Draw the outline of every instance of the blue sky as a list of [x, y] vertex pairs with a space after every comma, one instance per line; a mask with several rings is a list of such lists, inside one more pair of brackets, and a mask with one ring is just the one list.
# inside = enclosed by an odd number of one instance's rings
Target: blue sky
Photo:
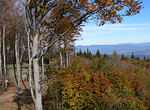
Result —
[[103, 26], [99, 26], [101, 27], [96, 26], [94, 22], [90, 22], [86, 24], [83, 28], [83, 32], [81, 33], [81, 37], [76, 41], [76, 45], [101, 45], [114, 44], [131, 43], [139, 43], [150, 42], [150, 0], [142, 0], [143, 2], [143, 4], [142, 4], [144, 8], [142, 9], [140, 14], [133, 16], [125, 17], [123, 18], [123, 22], [120, 24], [106, 24]]

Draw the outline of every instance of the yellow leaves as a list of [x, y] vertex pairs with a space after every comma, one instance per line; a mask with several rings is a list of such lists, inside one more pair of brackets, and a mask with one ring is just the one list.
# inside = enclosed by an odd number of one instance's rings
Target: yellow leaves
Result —
[[84, 71], [83, 72], [83, 73], [85, 77], [85, 81], [90, 81], [91, 80], [91, 76], [88, 72]]
[[118, 10], [118, 11], [123, 9], [123, 6], [118, 6], [117, 5], [116, 10]]

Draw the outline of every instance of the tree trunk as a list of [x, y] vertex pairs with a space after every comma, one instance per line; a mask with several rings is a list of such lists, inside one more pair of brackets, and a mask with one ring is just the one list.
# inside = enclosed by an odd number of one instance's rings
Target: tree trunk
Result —
[[68, 66], [70, 63], [70, 52], [68, 52]]
[[[14, 61], [15, 57], [14, 55], [12, 59], [13, 60], [12, 64], [13, 64], [14, 75], [16, 84], [16, 86], [18, 86], [18, 82], [16, 73], [15, 60]], [[15, 51], [15, 49], [13, 50]], [[15, 54], [15, 52], [13, 53]]]
[[[20, 61], [21, 71], [20, 69], [21, 75], [20, 73], [21, 76], [20, 77], [23, 85], [26, 90], [28, 90], [28, 89], [25, 84], [22, 76], [22, 69], [23, 63], [23, 59], [24, 58], [20, 59]], [[23, 54], [23, 53], [22, 52], [22, 54]]]
[[42, 52], [42, 77], [43, 79], [45, 75], [44, 74], [44, 59], [43, 52], [43, 48], [41, 54]]
[[2, 87], [3, 87], [3, 80], [2, 67], [2, 55], [1, 57], [2, 53], [1, 48], [2, 42], [1, 38], [2, 40], [2, 32], [0, 30], [0, 75]]
[[40, 78], [39, 63], [39, 34], [37, 33], [34, 38], [33, 41], [33, 46], [32, 53], [33, 63], [34, 75], [34, 79], [35, 93], [36, 97], [35, 100], [35, 104], [36, 110], [42, 110], [42, 95], [40, 82]]
[[66, 66], [70, 65], [69, 64], [69, 58], [68, 54], [70, 53], [66, 52]]
[[61, 51], [59, 52], [60, 54], [60, 67], [64, 66], [63, 65], [63, 62], [62, 55]]
[[18, 79], [18, 84], [17, 82], [18, 89], [20, 87], [21, 75], [21, 71], [20, 62], [20, 58], [18, 44], [18, 39], [19, 41], [18, 37], [19, 37], [16, 33], [15, 43], [15, 47], [16, 61], [16, 66], [17, 70], [15, 71], [17, 71]]
[[30, 40], [30, 36], [31, 38], [30, 33], [30, 31], [25, 30], [27, 31], [28, 39], [28, 50], [29, 64], [29, 68], [28, 66], [29, 72], [29, 84], [32, 98], [35, 104], [35, 98], [33, 89], [32, 80], [32, 64], [31, 53]]
[[4, 71], [4, 75], [5, 79], [4, 77], [5, 81], [5, 90], [7, 90], [7, 84], [8, 82], [7, 77], [6, 64], [6, 59], [5, 48], [5, 44], [6, 32], [6, 28], [3, 24], [3, 63]]

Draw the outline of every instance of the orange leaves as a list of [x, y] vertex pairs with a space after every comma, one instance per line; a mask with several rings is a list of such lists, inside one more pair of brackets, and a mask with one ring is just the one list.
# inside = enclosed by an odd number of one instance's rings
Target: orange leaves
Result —
[[69, 106], [64, 106], [68, 109], [93, 109], [98, 107], [99, 109], [97, 102], [103, 102], [104, 98], [105, 100], [106, 95], [110, 90], [110, 83], [108, 79], [108, 78], [105, 77], [103, 73], [98, 72], [94, 73], [90, 73], [90, 71], [87, 72], [85, 69], [85, 67], [79, 68], [74, 69], [73, 67], [68, 67], [63, 71], [64, 76], [62, 82], [63, 80], [64, 84], [63, 91], [62, 90], [64, 105], [68, 105]]
[[[116, 58], [115, 54], [112, 56], [113, 60], [109, 60], [112, 58], [108, 58], [100, 57], [99, 59], [97, 58], [96, 57], [92, 63], [91, 60], [87, 60], [84, 58], [76, 56], [73, 59], [72, 63], [73, 64], [68, 67], [61, 70], [60, 71], [55, 77], [57, 81], [61, 81], [62, 86], [61, 87], [61, 91], [60, 93], [63, 99], [63, 104], [65, 109], [89, 110], [100, 109], [123, 110], [121, 109], [128, 110], [146, 110], [146, 104], [149, 104], [149, 100], [145, 99], [150, 97], [149, 96], [150, 86], [149, 79], [150, 76], [148, 68], [147, 71], [140, 66], [136, 67], [138, 62], [134, 63], [136, 61], [130, 60], [128, 62], [117, 59]], [[140, 62], [140, 60], [137, 61]], [[131, 64], [132, 61], [133, 64]], [[110, 64], [112, 63], [113, 65]]]

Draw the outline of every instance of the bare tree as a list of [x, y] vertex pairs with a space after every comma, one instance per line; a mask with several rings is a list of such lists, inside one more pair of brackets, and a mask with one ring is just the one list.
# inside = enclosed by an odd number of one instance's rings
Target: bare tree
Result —
[[17, 79], [18, 83], [17, 82], [18, 89], [20, 87], [21, 75], [21, 68], [20, 61], [19, 48], [19, 36], [17, 32], [16, 34], [15, 43], [15, 47], [16, 61], [16, 69], [18, 77], [18, 81]]
[[0, 30], [0, 73], [2, 88], [3, 86], [3, 80], [2, 67], [2, 53], [1, 49], [2, 43], [2, 32]]
[[6, 64], [6, 55], [5, 46], [6, 32], [6, 28], [4, 24], [3, 27], [3, 63], [4, 75], [5, 79], [4, 77], [5, 81], [5, 89], [7, 89], [7, 85], [8, 81], [7, 77]]

